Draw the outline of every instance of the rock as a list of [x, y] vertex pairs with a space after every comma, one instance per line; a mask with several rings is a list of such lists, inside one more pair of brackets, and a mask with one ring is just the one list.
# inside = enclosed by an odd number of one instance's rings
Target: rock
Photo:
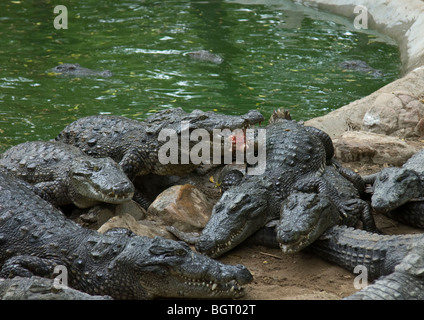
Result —
[[362, 124], [362, 130], [377, 133], [396, 136], [403, 138], [407, 138], [420, 135], [420, 130], [416, 129], [419, 122], [424, 116], [424, 105], [420, 100], [402, 92], [393, 92], [391, 93], [384, 93], [378, 96], [369, 110], [365, 113]]
[[173, 186], [162, 192], [150, 206], [147, 211], [147, 219], [161, 223], [168, 226], [173, 226], [182, 231], [188, 232], [193, 231], [199, 231], [204, 228], [210, 217], [214, 203], [193, 185], [187, 184]]
[[154, 222], [150, 221], [137, 221], [132, 215], [128, 214], [122, 214], [124, 215], [115, 216], [111, 218], [105, 223], [96, 231], [103, 233], [111, 229], [116, 228], [125, 228], [130, 230], [134, 233], [139, 236], [145, 236], [153, 238], [153, 237], [158, 236], [174, 239], [174, 237], [161, 226]]
[[419, 134], [421, 126], [419, 124], [424, 115], [424, 67], [412, 71], [402, 78], [395, 81], [381, 88], [368, 96], [352, 102], [349, 104], [329, 113], [324, 116], [311, 119], [305, 122], [305, 125], [317, 127], [329, 134], [332, 139], [338, 137], [345, 132], [351, 130], [362, 130], [388, 134], [402, 138], [407, 138]]
[[404, 141], [396, 137], [392, 137], [380, 134], [360, 131], [349, 131], [344, 133], [338, 138], [333, 140], [335, 151], [335, 158], [343, 162], [356, 162], [354, 161], [368, 162], [376, 164], [387, 164], [395, 166], [400, 166], [415, 153], [420, 149], [419, 147], [410, 145]]

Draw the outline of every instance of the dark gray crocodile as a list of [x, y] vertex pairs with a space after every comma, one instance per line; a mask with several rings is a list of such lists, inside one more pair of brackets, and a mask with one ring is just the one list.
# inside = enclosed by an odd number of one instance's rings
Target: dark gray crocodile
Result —
[[348, 297], [344, 300], [424, 300], [424, 283], [423, 279], [424, 261], [423, 257], [424, 247], [424, 237], [423, 237], [410, 244], [410, 248], [405, 256], [400, 263], [396, 265], [393, 272], [386, 276], [381, 277], [372, 284]]
[[345, 61], [340, 64], [340, 67], [344, 69], [358, 71], [364, 73], [369, 74], [375, 77], [381, 77], [384, 75], [382, 71], [371, 67], [364, 61], [360, 60], [347, 60], [349, 61]]
[[67, 205], [72, 203], [81, 208], [87, 208], [102, 202], [118, 204], [131, 200], [134, 193], [134, 186], [117, 163], [110, 158], [93, 158], [85, 154], [76, 147], [58, 142], [33, 141], [20, 144], [12, 147], [0, 155], [0, 169], [10, 173], [33, 185], [36, 192], [45, 199], [57, 206]]
[[198, 51], [188, 52], [183, 55], [185, 55], [197, 60], [212, 62], [217, 64], [221, 64], [224, 61], [223, 58], [218, 55], [206, 50], [200, 50]]
[[[214, 141], [218, 131], [228, 129], [232, 131], [236, 129], [249, 127], [262, 121], [263, 117], [257, 110], [251, 110], [246, 114], [238, 116], [225, 115], [197, 110], [187, 113], [180, 108], [175, 108], [161, 111], [151, 116], [142, 122], [118, 116], [99, 115], [82, 118], [70, 124], [57, 136], [55, 140], [75, 145], [89, 155], [95, 157], [103, 157], [108, 156], [120, 163], [124, 171], [132, 180], [137, 176], [153, 173], [160, 175], [181, 175], [191, 172], [201, 164], [188, 161], [183, 164], [181, 160], [183, 152], [181, 147], [182, 125], [183, 121], [188, 123], [190, 132], [186, 131], [189, 150], [199, 141], [189, 141], [188, 135], [195, 129], [202, 129], [207, 131], [210, 136], [210, 141]], [[179, 156], [177, 163], [160, 163], [159, 158], [159, 151], [166, 142], [159, 139], [161, 132], [166, 129], [176, 133]], [[212, 150], [214, 145], [211, 143]]]
[[365, 201], [361, 199], [361, 193], [355, 185], [347, 179], [332, 165], [328, 165], [325, 169], [323, 176], [328, 182], [336, 187], [341, 198], [345, 201], [353, 204], [353, 210], [349, 212], [348, 217], [341, 217], [335, 206], [327, 195], [322, 193], [313, 193], [309, 194], [301, 193], [295, 193], [289, 196], [282, 204], [280, 215], [280, 221], [276, 226], [276, 235], [281, 249], [286, 253], [296, 253], [308, 246], [322, 235], [329, 227], [340, 224], [351, 226], [355, 226], [359, 221], [362, 221], [363, 228], [368, 231], [374, 232], [378, 231], [372, 215], [370, 205]]
[[53, 68], [48, 70], [49, 73], [58, 73], [64, 75], [74, 76], [79, 77], [93, 76], [106, 77], [110, 77], [112, 76], [112, 72], [108, 70], [99, 71], [86, 68], [82, 67], [77, 63], [63, 63]]
[[102, 296], [92, 295], [67, 287], [68, 286], [57, 285], [53, 279], [44, 278], [35, 276], [30, 277], [16, 277], [12, 279], [0, 279], [0, 300], [113, 300], [108, 296]]
[[337, 207], [341, 215], [347, 215], [354, 204], [341, 198], [335, 187], [322, 177], [326, 164], [329, 160], [323, 141], [331, 141], [331, 139], [320, 139], [316, 133], [321, 132], [320, 136], [329, 136], [315, 128], [311, 129], [293, 121], [280, 118], [268, 125], [266, 133], [266, 166], [265, 173], [261, 175], [247, 175], [240, 180], [238, 184], [228, 189], [214, 207], [209, 221], [195, 245], [197, 250], [215, 258], [233, 248], [269, 222], [280, 217], [280, 208], [283, 201], [293, 192], [300, 191], [326, 193]]
[[[398, 214], [401, 210], [400, 207], [416, 199], [424, 197], [424, 149], [415, 154], [400, 168], [395, 167], [385, 168], [376, 174], [364, 178], [368, 182], [373, 183], [373, 193], [371, 199], [371, 205], [377, 213], [387, 213], [398, 208]], [[415, 216], [415, 214], [421, 216], [420, 211], [409, 210], [408, 214], [404, 216], [405, 221], [411, 218], [413, 224], [414, 220], [423, 219]], [[418, 205], [411, 205], [412, 209], [416, 208]]]
[[336, 226], [330, 228], [316, 241], [309, 246], [310, 250], [324, 259], [334, 263], [352, 272], [356, 266], [361, 265], [367, 268], [369, 280], [376, 279], [381, 276], [388, 275], [394, 271], [395, 266], [399, 264], [409, 251], [409, 245], [422, 240], [423, 234], [417, 234], [385, 235], [372, 233], [366, 231], [345, 226]]
[[137, 236], [124, 229], [118, 229], [108, 234], [101, 234], [93, 230], [83, 228], [64, 216], [60, 211], [34, 193], [14, 177], [0, 173], [0, 277], [6, 278], [39, 276], [53, 279], [54, 267], [59, 266], [65, 268], [69, 287], [93, 295], [108, 295], [115, 299], [149, 299], [157, 297], [216, 298], [237, 298], [243, 295], [242, 285], [252, 281], [252, 275], [244, 266], [238, 265], [234, 266], [221, 263], [205, 256], [194, 252], [184, 243], [158, 237], [152, 238]]

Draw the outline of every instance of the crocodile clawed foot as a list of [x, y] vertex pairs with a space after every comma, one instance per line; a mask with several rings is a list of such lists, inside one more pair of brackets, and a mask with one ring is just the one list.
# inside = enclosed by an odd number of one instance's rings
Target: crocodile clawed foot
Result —
[[352, 214], [355, 210], [357, 210], [358, 203], [357, 199], [350, 199], [352, 200], [345, 201], [342, 203], [340, 208], [339, 209], [340, 215], [341, 213], [342, 218], [346, 218]]

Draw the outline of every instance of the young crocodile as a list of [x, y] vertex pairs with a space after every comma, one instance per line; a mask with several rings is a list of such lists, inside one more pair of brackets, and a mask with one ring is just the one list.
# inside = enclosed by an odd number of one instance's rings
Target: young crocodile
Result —
[[[204, 112], [197, 109], [188, 114], [180, 108], [159, 111], [142, 122], [118, 116], [99, 115], [82, 118], [70, 124], [55, 139], [76, 146], [92, 157], [103, 157], [108, 156], [120, 163], [124, 171], [132, 181], [137, 176], [153, 173], [160, 175], [181, 175], [191, 172], [200, 165], [190, 161], [186, 164], [182, 163], [160, 163], [159, 158], [159, 150], [166, 142], [159, 139], [164, 129], [175, 132], [178, 136], [178, 151], [181, 156], [186, 151], [182, 149], [182, 132], [186, 135], [189, 151], [196, 142], [189, 140], [188, 135], [195, 129], [203, 129], [209, 133], [211, 143], [219, 130], [229, 129], [231, 131], [239, 128], [241, 129], [258, 123], [263, 120], [263, 116], [256, 110], [251, 110], [247, 114], [239, 116], [223, 115], [212, 112]], [[185, 121], [189, 123], [190, 132], [185, 132], [181, 124]]]
[[[329, 160], [323, 141], [331, 142], [331, 139], [321, 139], [316, 136], [317, 128], [310, 129], [293, 121], [281, 118], [268, 125], [266, 133], [266, 166], [265, 173], [261, 175], [243, 177], [237, 185], [226, 190], [214, 208], [209, 221], [195, 245], [197, 250], [210, 256], [216, 257], [233, 248], [262, 227], [270, 221], [279, 218], [281, 203], [292, 193], [297, 191], [316, 192], [327, 194], [335, 204], [342, 215], [351, 210], [354, 204], [341, 198], [335, 187], [322, 177], [326, 164]], [[323, 131], [320, 136], [327, 136]]]
[[86, 229], [69, 220], [58, 210], [49, 203], [39, 197], [14, 177], [0, 173], [0, 277], [9, 278], [16, 276], [30, 277], [37, 276], [53, 278], [55, 266], [64, 266], [68, 279], [68, 285], [72, 288], [94, 295], [108, 295], [115, 299], [149, 299], [157, 297], [180, 298], [237, 298], [243, 295], [242, 285], [252, 281], [252, 274], [242, 265], [233, 266], [224, 264], [194, 252], [184, 243], [158, 237], [154, 238], [136, 236], [120, 229], [109, 234], [101, 234], [93, 230]]
[[108, 70], [101, 71], [93, 70], [86, 68], [82, 67], [77, 63], [63, 63], [53, 68], [48, 70], [48, 72], [54, 73], [58, 73], [63, 75], [76, 76], [76, 77], [93, 76], [108, 77], [112, 76], [112, 72]]
[[100, 202], [119, 204], [131, 200], [134, 193], [134, 186], [122, 170], [122, 168], [110, 158], [93, 158], [85, 154], [76, 147], [58, 142], [33, 141], [20, 144], [10, 148], [0, 156], [0, 170], [8, 172], [30, 183], [38, 194], [56, 206], [61, 206], [74, 203], [79, 208], [88, 208]]

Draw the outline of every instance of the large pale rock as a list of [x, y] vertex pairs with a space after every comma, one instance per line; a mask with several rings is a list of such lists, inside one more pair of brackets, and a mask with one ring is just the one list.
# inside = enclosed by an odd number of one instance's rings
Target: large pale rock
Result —
[[383, 93], [377, 97], [370, 109], [365, 113], [362, 124], [362, 130], [383, 134], [396, 136], [406, 138], [422, 135], [422, 131], [418, 125], [423, 118], [424, 120], [424, 105], [418, 97], [414, 97], [407, 93], [401, 92], [394, 92], [390, 93]]
[[419, 150], [419, 147], [411, 146], [401, 139], [380, 134], [360, 131], [349, 131], [344, 133], [338, 138], [333, 140], [335, 148], [335, 158], [345, 162], [356, 162], [354, 161], [368, 162], [378, 164], [387, 164], [395, 166], [400, 166], [415, 153]]
[[147, 211], [147, 219], [159, 222], [169, 226], [173, 226], [183, 231], [199, 231], [204, 228], [210, 217], [214, 203], [193, 185], [187, 184], [173, 186], [162, 192], [150, 206]]
[[311, 119], [305, 122], [305, 125], [319, 128], [329, 134], [331, 138], [337, 138], [346, 131], [359, 130], [371, 131], [377, 133], [383, 133], [405, 138], [415, 135], [418, 137], [422, 136], [422, 128], [424, 109], [424, 66], [411, 72], [406, 76], [391, 83], [381, 88], [368, 96], [355, 101], [323, 116]]

